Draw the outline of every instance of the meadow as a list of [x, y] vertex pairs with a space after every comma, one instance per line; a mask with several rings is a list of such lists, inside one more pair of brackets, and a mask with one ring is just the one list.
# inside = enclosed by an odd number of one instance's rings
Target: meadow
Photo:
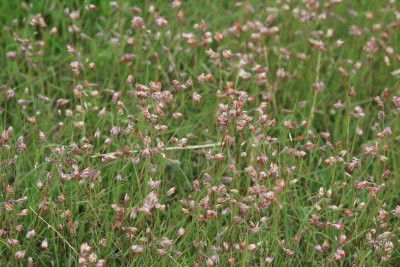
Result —
[[400, 2], [395, 0], [250, 0], [236, 1], [212, 0], [90, 1], [68, 0], [1, 0], [0, 5], [0, 207], [0, 266], [368, 266], [400, 266]]

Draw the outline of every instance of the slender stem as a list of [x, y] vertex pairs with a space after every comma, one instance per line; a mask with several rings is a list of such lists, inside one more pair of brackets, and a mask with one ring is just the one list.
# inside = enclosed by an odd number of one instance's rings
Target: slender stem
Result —
[[49, 228], [50, 228], [59, 235], [64, 242], [78, 255], [78, 253], [74, 247], [58, 232], [55, 228], [42, 218], [36, 211], [31, 208], [33, 207], [29, 207], [32, 212], [36, 215], [37, 215], [39, 219], [40, 219], [45, 223], [47, 224]]
[[[204, 148], [208, 148], [220, 146], [224, 145], [224, 142], [221, 142], [217, 143], [200, 145], [194, 145], [181, 147], [181, 146], [168, 147], [161, 149], [162, 151], [177, 150], [187, 150]], [[108, 155], [112, 154], [111, 155], [114, 153], [110, 153], [108, 154], [100, 154], [92, 156], [90, 157], [94, 158]], [[137, 153], [138, 151], [136, 150], [134, 150], [129, 152], [133, 153]]]

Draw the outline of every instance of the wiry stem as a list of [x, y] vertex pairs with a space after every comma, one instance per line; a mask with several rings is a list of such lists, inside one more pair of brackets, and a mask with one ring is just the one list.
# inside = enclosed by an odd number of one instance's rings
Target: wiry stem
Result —
[[[198, 145], [180, 146], [168, 147], [160, 149], [163, 151], [178, 150], [188, 150], [205, 148], [209, 148], [214, 147], [221, 146], [225, 143], [224, 142], [221, 142], [217, 143], [210, 144]], [[106, 156], [114, 153], [110, 153], [108, 154], [101, 154], [90, 156], [93, 158], [97, 157]], [[129, 152], [133, 153], [137, 153], [138, 151], [136, 150], [134, 150]]]
[[77, 254], [78, 254], [78, 253], [74, 247], [58, 232], [55, 228], [42, 218], [36, 211], [31, 208], [33, 207], [29, 207], [32, 212], [36, 215], [37, 215], [39, 219], [40, 219], [45, 223], [47, 224], [49, 228], [50, 228], [59, 235], [64, 242]]

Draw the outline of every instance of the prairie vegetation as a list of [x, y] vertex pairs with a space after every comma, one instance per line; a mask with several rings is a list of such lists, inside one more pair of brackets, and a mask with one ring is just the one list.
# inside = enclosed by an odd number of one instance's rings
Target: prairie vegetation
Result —
[[273, 1], [245, 0], [241, 2], [216, 0], [160, 1], [93, 1], [3, 0], [0, 4], [0, 60], [2, 68], [0, 76], [0, 266], [345, 266], [398, 266], [400, 262], [400, 79], [400, 4], [394, 0], [281, 0]]

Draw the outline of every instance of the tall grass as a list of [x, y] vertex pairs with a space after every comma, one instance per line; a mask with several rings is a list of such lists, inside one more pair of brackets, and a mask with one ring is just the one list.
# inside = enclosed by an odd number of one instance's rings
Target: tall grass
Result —
[[0, 3], [0, 21], [2, 28], [0, 38], [0, 180], [1, 190], [0, 213], [0, 266], [266, 266], [395, 266], [400, 264], [399, 242], [400, 218], [399, 150], [400, 144], [400, 91], [399, 2], [389, 0], [319, 1], [315, 0], [293, 1], [138, 1], [4, 1]]

